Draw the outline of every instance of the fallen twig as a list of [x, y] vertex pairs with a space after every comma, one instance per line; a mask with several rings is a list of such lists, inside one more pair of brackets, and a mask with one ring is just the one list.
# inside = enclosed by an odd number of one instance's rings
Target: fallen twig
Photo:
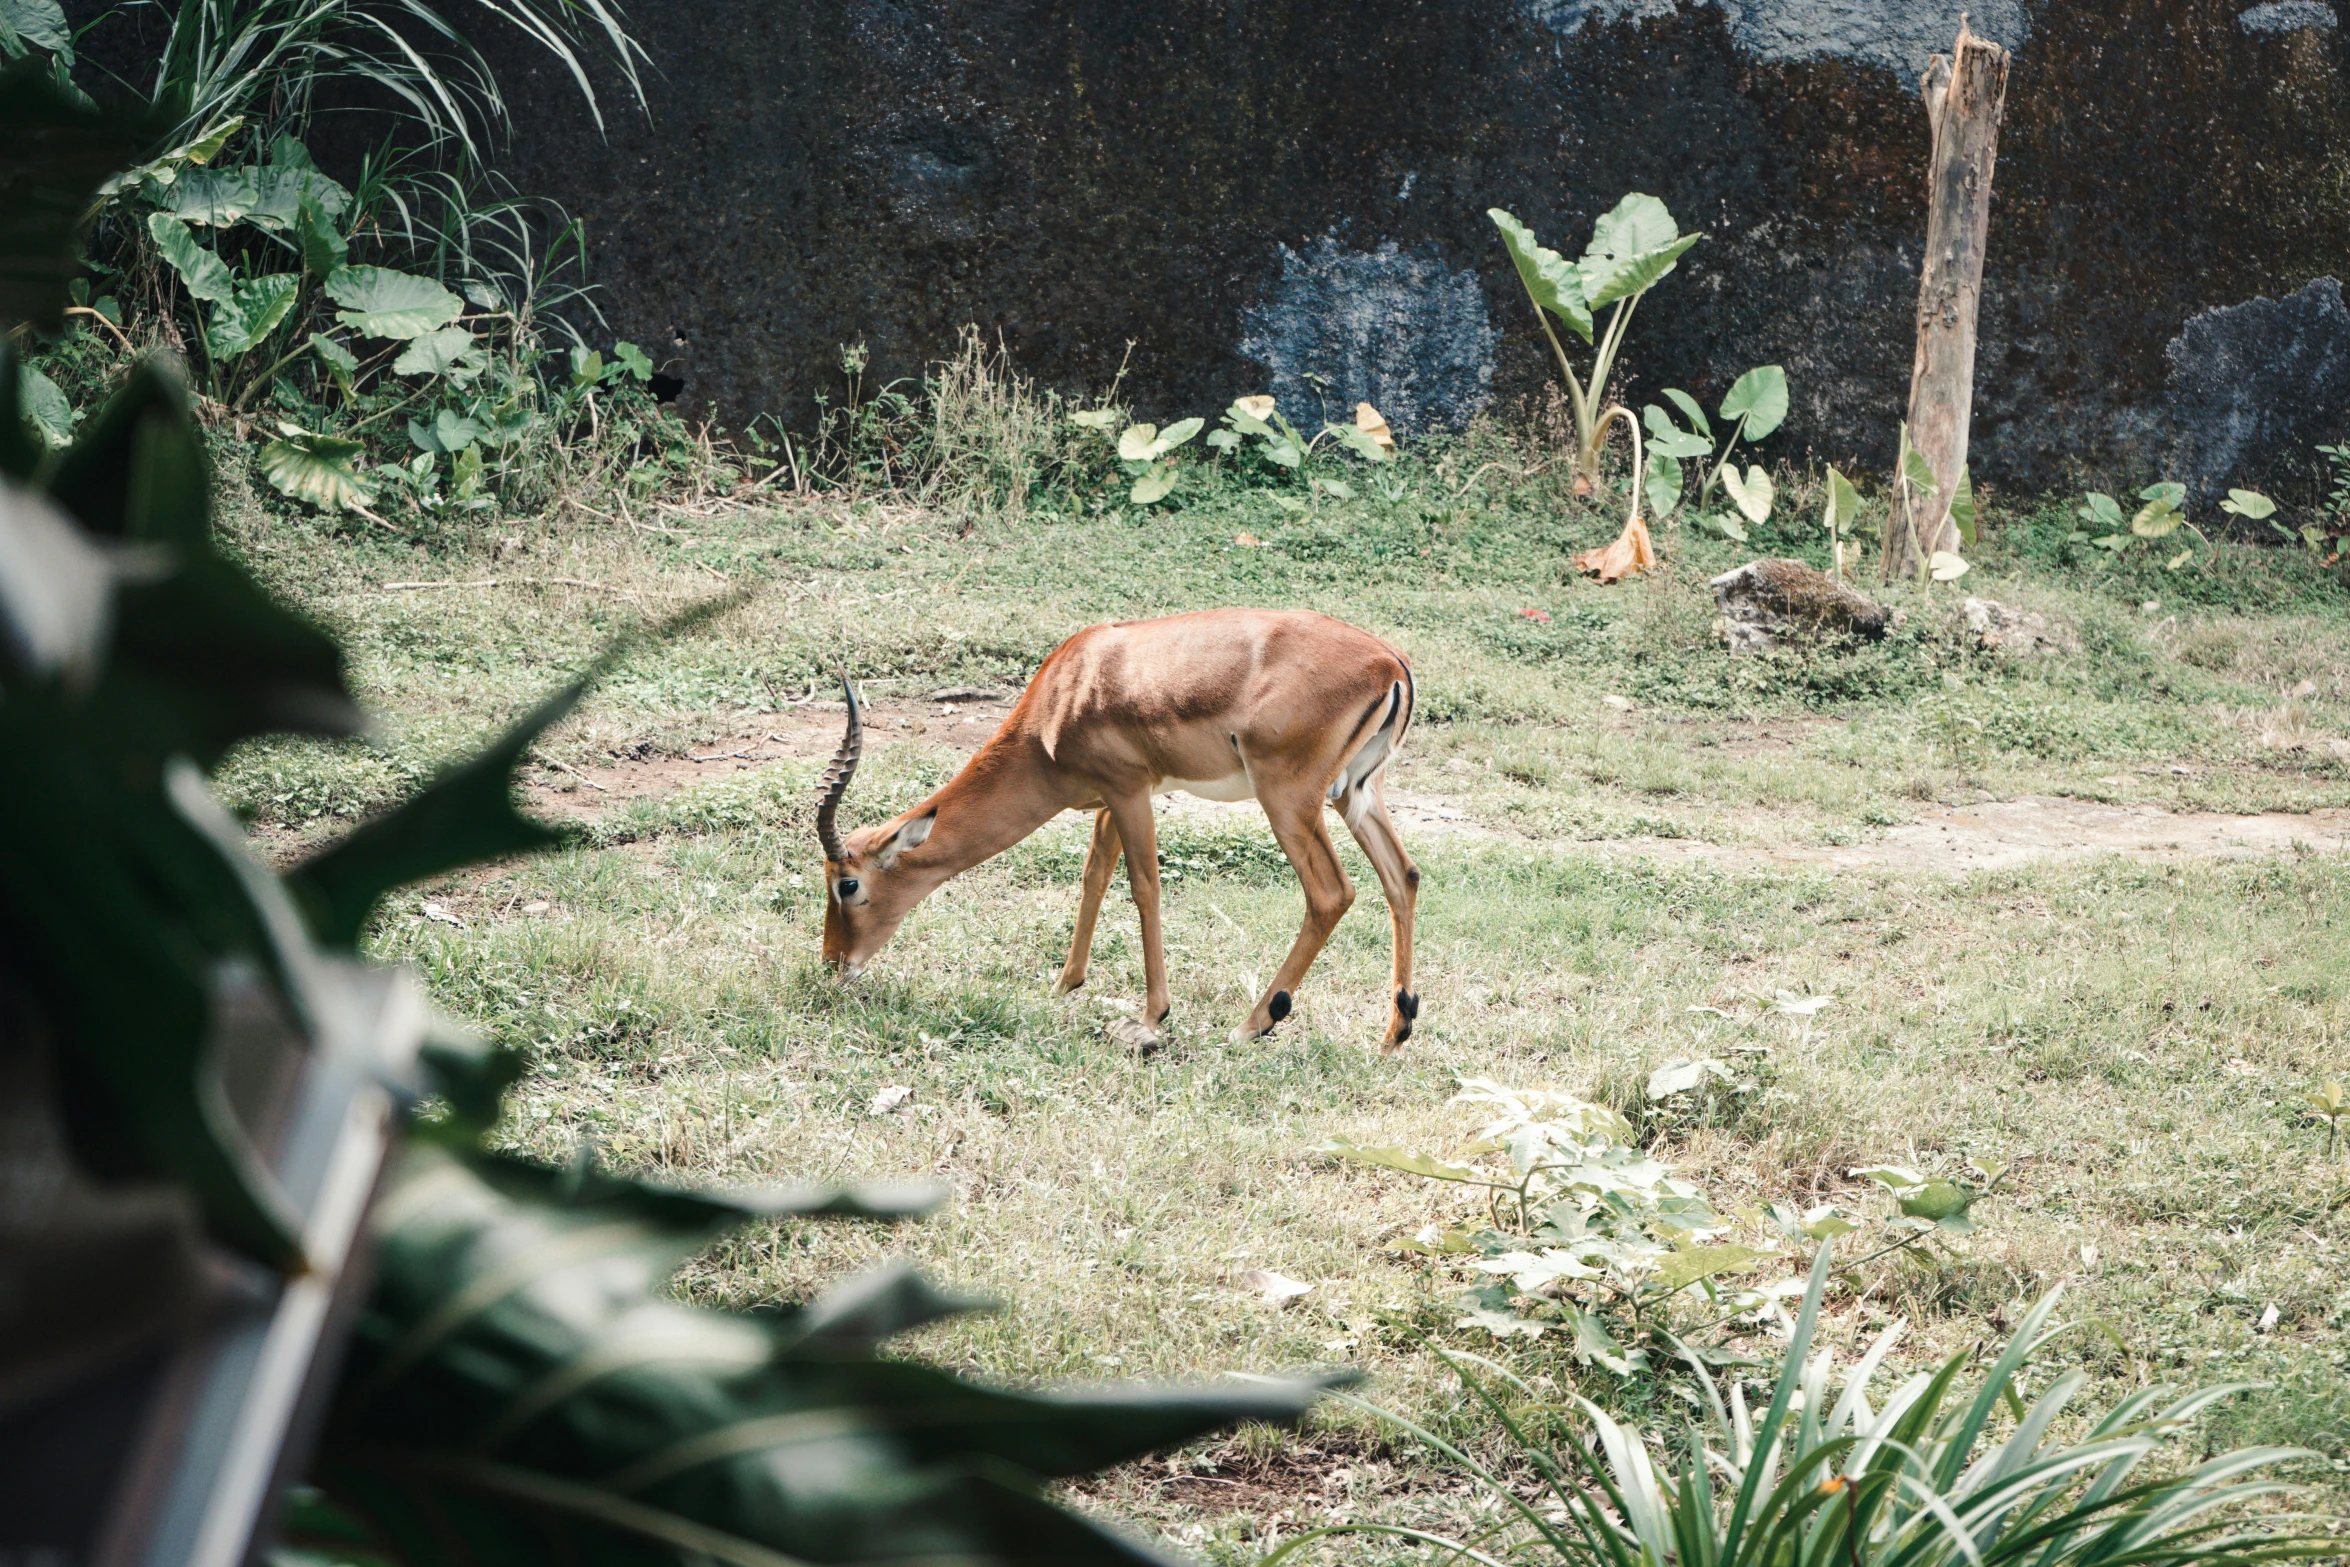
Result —
[[136, 356], [137, 350], [119, 326], [98, 310], [85, 306], [68, 306], [64, 312], [66, 316], [86, 316], [96, 321], [115, 337], [125, 352]]
[[405, 530], [388, 521], [365, 506], [355, 501], [346, 502], [347, 507], [375, 525], [403, 538], [408, 536]]
[[544, 764], [569, 775], [599, 792], [610, 792], [609, 788], [560, 760], [541, 754], [540, 761]]

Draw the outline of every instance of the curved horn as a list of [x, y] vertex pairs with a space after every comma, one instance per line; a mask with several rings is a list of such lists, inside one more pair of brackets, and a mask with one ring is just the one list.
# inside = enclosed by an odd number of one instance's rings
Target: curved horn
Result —
[[847, 707], [846, 731], [842, 742], [820, 782], [820, 798], [815, 818], [815, 830], [825, 858], [836, 863], [844, 858], [843, 846], [836, 825], [837, 809], [853, 778], [861, 759], [862, 741], [862, 712], [856, 691], [844, 672], [842, 678]]

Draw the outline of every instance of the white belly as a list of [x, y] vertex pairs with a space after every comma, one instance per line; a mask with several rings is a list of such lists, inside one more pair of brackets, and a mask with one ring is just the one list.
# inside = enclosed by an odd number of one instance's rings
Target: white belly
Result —
[[1151, 791], [1154, 796], [1179, 791], [1207, 800], [1223, 802], [1238, 802], [1254, 798], [1253, 784], [1244, 769], [1220, 779], [1201, 780], [1165, 779], [1155, 785]]

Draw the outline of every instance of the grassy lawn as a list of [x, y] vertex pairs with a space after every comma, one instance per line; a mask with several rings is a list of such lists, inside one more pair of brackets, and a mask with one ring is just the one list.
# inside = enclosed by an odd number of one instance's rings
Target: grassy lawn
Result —
[[[1855, 1165], [2012, 1166], [1969, 1237], [1853, 1273], [1830, 1302], [1838, 1343], [1905, 1316], [1909, 1362], [2002, 1334], [2022, 1304], [2062, 1282], [2076, 1331], [2048, 1351], [2108, 1384], [2249, 1379], [2275, 1385], [2229, 1407], [2219, 1438], [2307, 1443], [2335, 1506], [2350, 1449], [2348, 1147], [2331, 1163], [2302, 1096], [2350, 1066], [2350, 861], [2331, 853], [2053, 858], [1958, 875], [1910, 866], [1773, 862], [1774, 847], [1866, 845], [1927, 813], [2028, 796], [2205, 812], [2350, 807], [2350, 593], [2285, 551], [2230, 549], [2187, 569], [2074, 559], [2060, 513], [2003, 515], [1962, 588], [1892, 593], [1907, 615], [1886, 642], [1732, 660], [1717, 647], [1705, 579], [1755, 552], [1670, 531], [1664, 573], [1603, 589], [1564, 565], [1614, 528], [1504, 450], [1463, 444], [1403, 465], [1396, 498], [1293, 516], [1246, 492], [1211, 492], [1166, 515], [1049, 515], [979, 522], [849, 500], [500, 526], [434, 553], [235, 500], [234, 541], [275, 584], [347, 636], [384, 732], [365, 746], [268, 745], [233, 759], [223, 783], [277, 852], [392, 797], [521, 711], [625, 627], [738, 582], [760, 591], [709, 629], [633, 657], [542, 750], [533, 800], [572, 826], [566, 851], [416, 890], [382, 918], [373, 951], [420, 965], [446, 1009], [529, 1054], [523, 1141], [558, 1158], [586, 1137], [612, 1162], [705, 1183], [931, 1174], [955, 1191], [939, 1218], [895, 1233], [782, 1229], [704, 1258], [681, 1285], [692, 1297], [746, 1304], [793, 1298], [888, 1254], [1004, 1308], [928, 1331], [920, 1351], [1001, 1378], [1197, 1375], [1356, 1364], [1378, 1399], [1464, 1433], [1481, 1428], [1405, 1324], [1511, 1363], [1541, 1391], [1679, 1409], [1672, 1397], [1575, 1364], [1552, 1339], [1504, 1346], [1453, 1325], [1460, 1279], [1390, 1243], [1467, 1210], [1459, 1192], [1314, 1154], [1324, 1137], [1452, 1151], [1476, 1123], [1446, 1102], [1460, 1076], [1570, 1090], [1643, 1115], [1663, 1156], [1728, 1211], [1774, 1200], [1885, 1211]], [[934, 896], [853, 989], [816, 967], [821, 902], [806, 790], [838, 731], [826, 675], [843, 661], [870, 684], [882, 740], [842, 818], [869, 821], [942, 781], [1002, 706], [922, 699], [949, 686], [1013, 687], [1058, 640], [1087, 623], [1222, 604], [1311, 606], [1380, 633], [1414, 659], [1421, 717], [1390, 785], [1461, 825], [1405, 835], [1421, 865], [1422, 1027], [1398, 1058], [1377, 1057], [1388, 936], [1375, 880], [1339, 835], [1361, 896], [1276, 1036], [1241, 1049], [1221, 1042], [1297, 928], [1303, 900], [1259, 817], [1185, 812], [1165, 823], [1176, 1042], [1144, 1060], [1103, 1035], [1142, 984], [1132, 908], [1112, 894], [1087, 988], [1050, 998], [1073, 918], [1084, 826], [1064, 821]], [[1254, 1436], [1113, 1479], [1091, 1497], [1193, 1549], [1238, 1560], [1279, 1526], [1340, 1516], [1456, 1521], [1471, 1502], [1421, 1458], [1339, 1411], [1298, 1446]], [[2079, 629], [2082, 652], [2022, 663], [1972, 649], [1952, 622], [1963, 591], [2046, 611]], [[1741, 1083], [1685, 1115], [1643, 1108], [1647, 1071], [1695, 1055], [1732, 1061]], [[1254, 1268], [1314, 1286], [1283, 1309], [1244, 1286]], [[1835, 998], [1809, 1019], [1768, 1010], [1778, 991]], [[1807, 535], [1758, 539], [1763, 552], [1821, 556]]]

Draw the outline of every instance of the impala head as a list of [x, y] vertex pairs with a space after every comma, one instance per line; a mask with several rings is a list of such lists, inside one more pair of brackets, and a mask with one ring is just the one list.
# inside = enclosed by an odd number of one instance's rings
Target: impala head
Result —
[[851, 978], [889, 939], [907, 914], [929, 892], [931, 883], [900, 871], [899, 856], [925, 842], [935, 821], [935, 809], [855, 830], [843, 838], [837, 827], [837, 811], [862, 757], [862, 710], [854, 689], [844, 677], [847, 705], [846, 733], [823, 779], [814, 828], [823, 853], [827, 898], [822, 953], [824, 962]]

